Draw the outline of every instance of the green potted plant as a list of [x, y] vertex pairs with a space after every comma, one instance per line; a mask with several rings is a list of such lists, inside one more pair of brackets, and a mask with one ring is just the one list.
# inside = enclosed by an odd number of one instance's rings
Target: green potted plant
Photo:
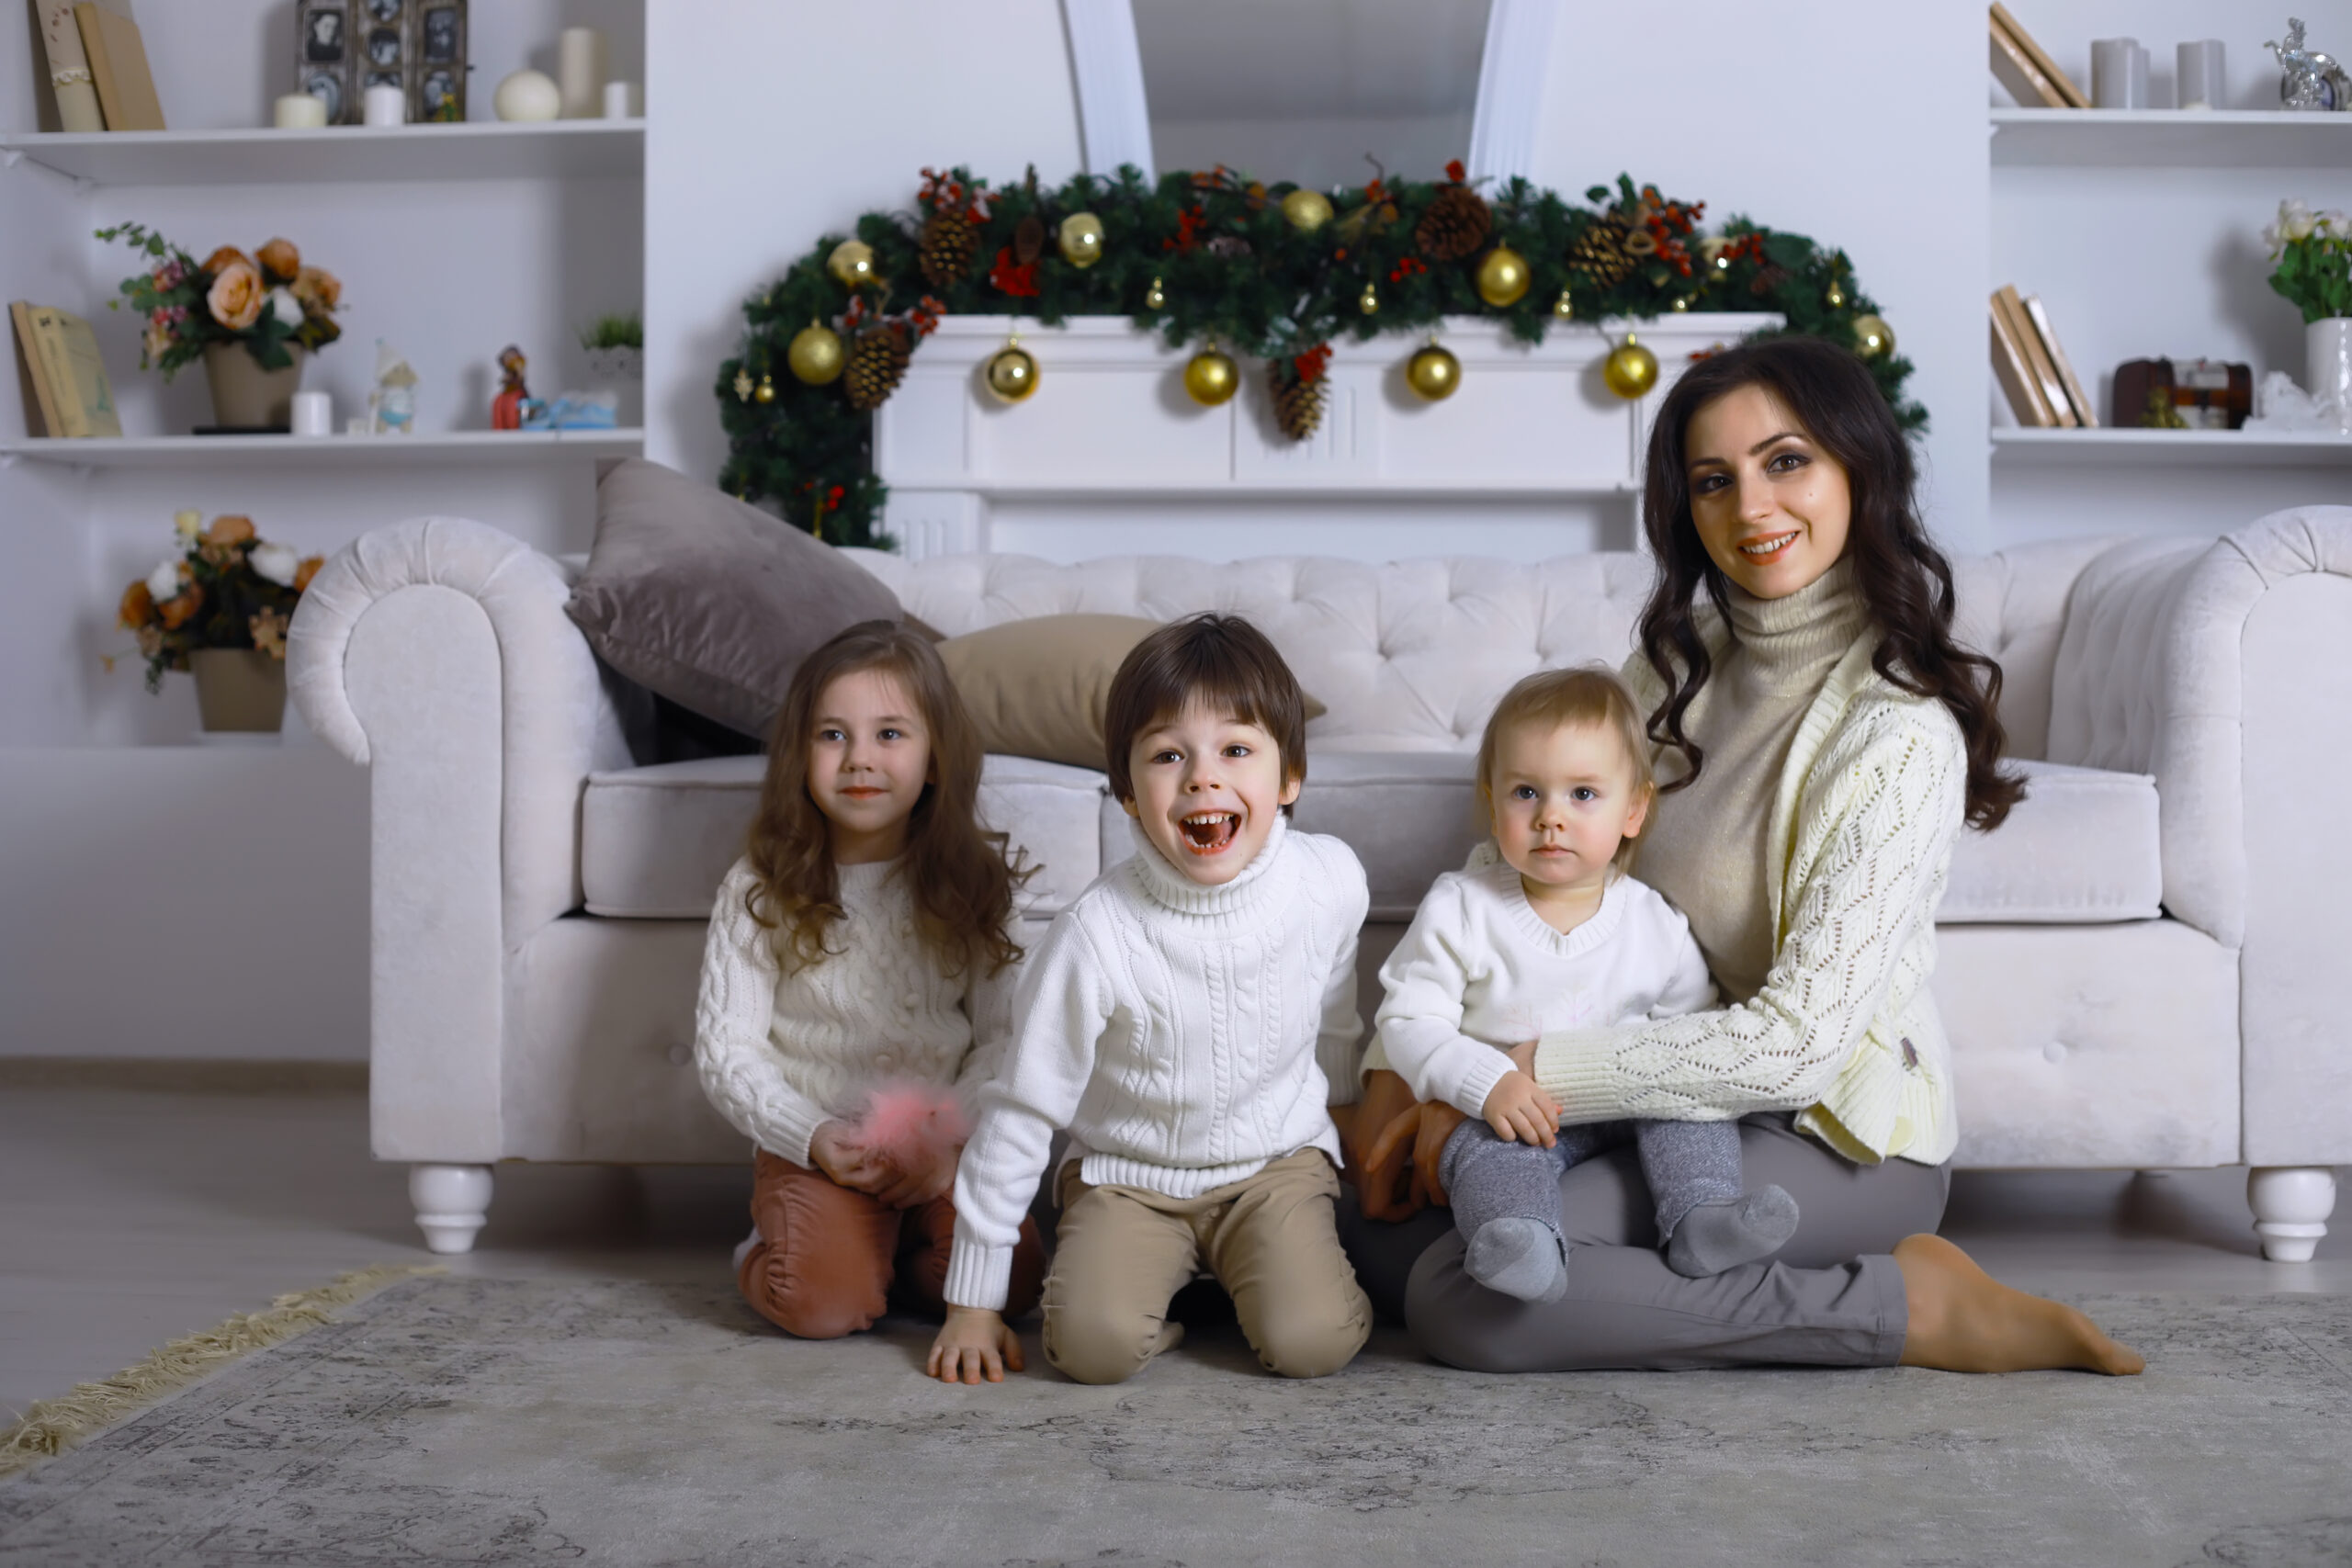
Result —
[[642, 375], [642, 326], [638, 312], [606, 313], [580, 332], [579, 339], [587, 355], [592, 381], [598, 385], [640, 381]]
[[181, 367], [201, 359], [209, 383], [217, 425], [225, 429], [285, 431], [290, 426], [290, 401], [300, 384], [302, 358], [341, 335], [334, 318], [343, 288], [334, 274], [303, 264], [294, 243], [275, 238], [249, 256], [231, 246], [220, 246], [200, 264], [144, 224], [128, 223], [96, 231], [98, 239], [123, 242], [153, 260], [149, 269], [123, 280], [110, 308], [119, 309], [126, 301], [145, 318], [141, 367], [159, 368], [167, 382]]
[[2333, 402], [2337, 420], [2352, 428], [2352, 217], [2341, 211], [2315, 212], [2301, 200], [2282, 201], [2277, 220], [2263, 231], [2276, 265], [2268, 281], [2275, 291], [2299, 308], [2306, 322], [2307, 391], [2324, 407]]
[[323, 563], [323, 557], [301, 558], [289, 547], [261, 540], [249, 518], [236, 514], [216, 517], [208, 527], [196, 511], [182, 511], [175, 517], [179, 550], [124, 590], [119, 607], [119, 625], [134, 634], [144, 662], [147, 690], [159, 693], [167, 671], [190, 671], [196, 682], [202, 725], [207, 733], [275, 733], [281, 727], [285, 697], [286, 632], [299, 599]]

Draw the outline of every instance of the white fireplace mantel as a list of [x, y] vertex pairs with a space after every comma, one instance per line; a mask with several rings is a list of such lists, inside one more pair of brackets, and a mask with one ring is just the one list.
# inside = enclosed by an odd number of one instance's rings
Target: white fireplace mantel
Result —
[[[1331, 552], [1331, 524], [1413, 512], [1422, 531], [1433, 517], [1461, 525], [1487, 515], [1531, 534], [1521, 553], [1537, 556], [1592, 546], [1593, 506], [1630, 518], [1651, 411], [1692, 356], [1781, 320], [1759, 313], [1691, 313], [1645, 323], [1557, 326], [1538, 347], [1515, 343], [1490, 319], [1447, 319], [1433, 335], [1462, 361], [1460, 389], [1447, 400], [1427, 403], [1407, 386], [1403, 367], [1421, 341], [1398, 335], [1334, 345], [1322, 425], [1306, 442], [1291, 442], [1276, 431], [1263, 363], [1244, 360], [1242, 393], [1218, 409], [1196, 406], [1182, 386], [1190, 348], [1173, 349], [1120, 318], [1079, 318], [1055, 329], [1008, 317], [949, 316], [914, 355], [904, 382], [875, 415], [874, 467], [890, 489], [882, 525], [910, 557], [1010, 547], [1045, 554]], [[1659, 356], [1659, 385], [1643, 399], [1627, 402], [1605, 389], [1600, 363], [1630, 329]], [[1015, 335], [1039, 364], [1037, 389], [1023, 402], [1007, 406], [987, 392], [980, 368]], [[1356, 526], [1347, 536], [1375, 554], [1395, 554], [1395, 535]]]

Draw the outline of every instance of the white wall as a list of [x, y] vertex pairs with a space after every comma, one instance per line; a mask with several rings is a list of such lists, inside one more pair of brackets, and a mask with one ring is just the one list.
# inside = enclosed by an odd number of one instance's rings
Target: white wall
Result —
[[1081, 167], [1076, 98], [1058, 0], [989, 0], [984, 5], [940, 5], [929, 0], [656, 0], [648, 33], [646, 271], [648, 457], [703, 480], [714, 479], [727, 454], [714, 398], [717, 367], [741, 343], [742, 300], [773, 282], [825, 231], [845, 232], [860, 213], [883, 207], [913, 211], [921, 168], [963, 164], [991, 181], [1015, 180], [1033, 163], [1042, 182], [1060, 183]]

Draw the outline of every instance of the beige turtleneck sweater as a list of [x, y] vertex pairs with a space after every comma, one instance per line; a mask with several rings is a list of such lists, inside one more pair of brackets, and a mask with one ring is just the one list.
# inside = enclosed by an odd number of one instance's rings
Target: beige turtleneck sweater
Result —
[[[1770, 913], [1767, 866], [1770, 814], [1797, 730], [1830, 673], [1864, 629], [1869, 615], [1850, 561], [1843, 558], [1813, 584], [1781, 599], [1762, 601], [1732, 585], [1726, 615], [1734, 637], [1685, 715], [1684, 732], [1703, 750], [1703, 767], [1690, 786], [1661, 796], [1655, 823], [1644, 838], [1634, 870], [1682, 911], [1727, 1004], [1746, 1001], [1761, 989], [1779, 945]], [[1679, 753], [1668, 753], [1661, 768], [1668, 779], [1680, 771]]]

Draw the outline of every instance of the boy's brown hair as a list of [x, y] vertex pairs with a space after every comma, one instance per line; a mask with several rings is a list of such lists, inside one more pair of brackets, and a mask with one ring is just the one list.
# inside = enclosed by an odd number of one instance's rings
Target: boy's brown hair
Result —
[[[1644, 723], [1632, 694], [1618, 677], [1605, 666], [1595, 664], [1539, 671], [1521, 680], [1505, 694], [1487, 723], [1477, 755], [1476, 774], [1479, 795], [1491, 818], [1494, 805], [1493, 780], [1501, 734], [1510, 728], [1532, 725], [1599, 728], [1615, 738], [1631, 771], [1635, 793], [1657, 796], [1656, 774]], [[1629, 873], [1638, 846], [1638, 836], [1627, 836], [1612, 859], [1620, 873]]]
[[1105, 705], [1106, 764], [1112, 792], [1122, 803], [1135, 800], [1129, 754], [1136, 739], [1197, 704], [1264, 730], [1275, 741], [1285, 784], [1306, 777], [1306, 701], [1295, 675], [1266, 636], [1243, 617], [1204, 613], [1163, 625], [1133, 648], [1114, 676]]

